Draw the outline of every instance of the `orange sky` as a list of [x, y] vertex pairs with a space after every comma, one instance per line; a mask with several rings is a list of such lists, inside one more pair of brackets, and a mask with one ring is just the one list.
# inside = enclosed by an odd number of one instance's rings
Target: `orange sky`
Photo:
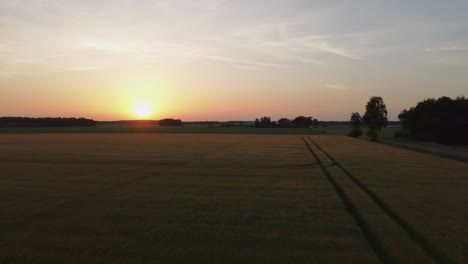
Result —
[[362, 112], [370, 96], [382, 96], [388, 107], [390, 119], [395, 120], [400, 111], [430, 97], [468, 95], [468, 5], [466, 1], [453, 1], [442, 5], [436, 1], [424, 1], [424, 9], [418, 2], [396, 1], [377, 2], [365, 0], [358, 6], [350, 2], [296, 0], [288, 1], [270, 0], [248, 1], [211, 0], [103, 1], [1, 0], [0, 8], [0, 116], [72, 116], [108, 120], [140, 118], [134, 112], [135, 105], [147, 104], [155, 107], [151, 119], [170, 117], [186, 120], [249, 120], [266, 115], [274, 119], [304, 115], [324, 120], [348, 120], [351, 112]]

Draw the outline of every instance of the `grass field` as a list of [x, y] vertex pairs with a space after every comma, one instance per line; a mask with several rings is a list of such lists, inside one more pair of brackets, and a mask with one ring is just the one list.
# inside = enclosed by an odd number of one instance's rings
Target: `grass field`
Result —
[[188, 134], [16, 134], [0, 134], [0, 263], [126, 263], [130, 262], [189, 263], [379, 263], [420, 263], [443, 262], [466, 263], [468, 256], [468, 229], [465, 223], [468, 218], [468, 164], [451, 160], [341, 136], [319, 135], [244, 135]]

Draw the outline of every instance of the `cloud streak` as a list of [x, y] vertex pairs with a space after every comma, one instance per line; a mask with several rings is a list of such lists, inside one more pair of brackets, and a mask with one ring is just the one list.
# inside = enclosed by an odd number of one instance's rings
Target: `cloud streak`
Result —
[[424, 51], [429, 52], [436, 52], [453, 51], [468, 51], [468, 45], [442, 45], [444, 46], [428, 48], [424, 49]]
[[324, 84], [324, 88], [331, 90], [338, 91], [346, 91], [350, 90], [350, 87], [346, 85], [337, 83], [327, 83], [329, 84]]

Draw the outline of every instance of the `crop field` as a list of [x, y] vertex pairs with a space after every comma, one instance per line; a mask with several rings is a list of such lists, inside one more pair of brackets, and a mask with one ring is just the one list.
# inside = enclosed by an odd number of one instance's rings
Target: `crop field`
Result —
[[46, 134], [21, 134], [7, 133], [0, 136], [0, 263], [127, 263], [131, 262], [188, 263], [466, 263], [468, 258], [468, 164], [461, 162], [342, 136], [328, 135], [296, 135], [150, 134], [90, 133]]

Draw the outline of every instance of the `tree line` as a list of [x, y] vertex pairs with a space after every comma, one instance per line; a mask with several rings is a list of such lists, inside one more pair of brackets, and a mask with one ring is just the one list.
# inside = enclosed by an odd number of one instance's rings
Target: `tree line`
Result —
[[73, 118], [51, 117], [40, 118], [20, 117], [0, 117], [0, 127], [91, 127], [99, 125], [146, 125], [144, 124], [153, 125], [158, 124], [161, 126], [182, 126], [183, 124], [182, 120], [169, 118], [162, 119], [158, 121], [146, 120], [138, 120], [116, 121], [96, 121], [92, 119], [80, 118]]
[[398, 116], [402, 123], [402, 130], [397, 133], [397, 136], [408, 137], [416, 140], [427, 141], [433, 141], [444, 144], [468, 144], [468, 99], [462, 96], [458, 96], [455, 100], [448, 97], [443, 97], [436, 99], [433, 98], [424, 100], [408, 110], [403, 110]]
[[42, 118], [18, 117], [0, 117], [0, 127], [89, 127], [96, 126], [96, 121], [91, 119], [81, 118], [54, 118], [50, 117]]
[[182, 126], [183, 124], [182, 120], [178, 119], [167, 118], [160, 120], [159, 119], [158, 124], [161, 126]]
[[254, 122], [254, 127], [257, 128], [310, 128], [311, 126], [318, 127], [319, 123], [319, 121], [318, 120], [311, 117], [299, 116], [291, 120], [291, 119], [286, 118], [282, 118], [276, 121], [271, 121], [270, 117], [265, 116], [260, 118], [256, 118]]
[[[468, 99], [462, 96], [458, 96], [455, 100], [448, 97], [443, 97], [436, 99], [433, 98], [424, 100], [408, 110], [403, 110], [398, 116], [403, 127], [395, 133], [395, 137], [406, 137], [414, 140], [425, 141], [432, 141], [444, 144], [468, 144]], [[371, 97], [366, 106], [366, 111], [363, 117], [357, 112], [352, 112], [350, 120], [350, 126], [351, 130], [349, 135], [353, 137], [357, 137], [362, 135], [362, 126], [367, 127], [367, 134], [372, 140], [376, 140], [379, 133], [388, 124], [387, 113], [387, 109], [382, 97]]]

